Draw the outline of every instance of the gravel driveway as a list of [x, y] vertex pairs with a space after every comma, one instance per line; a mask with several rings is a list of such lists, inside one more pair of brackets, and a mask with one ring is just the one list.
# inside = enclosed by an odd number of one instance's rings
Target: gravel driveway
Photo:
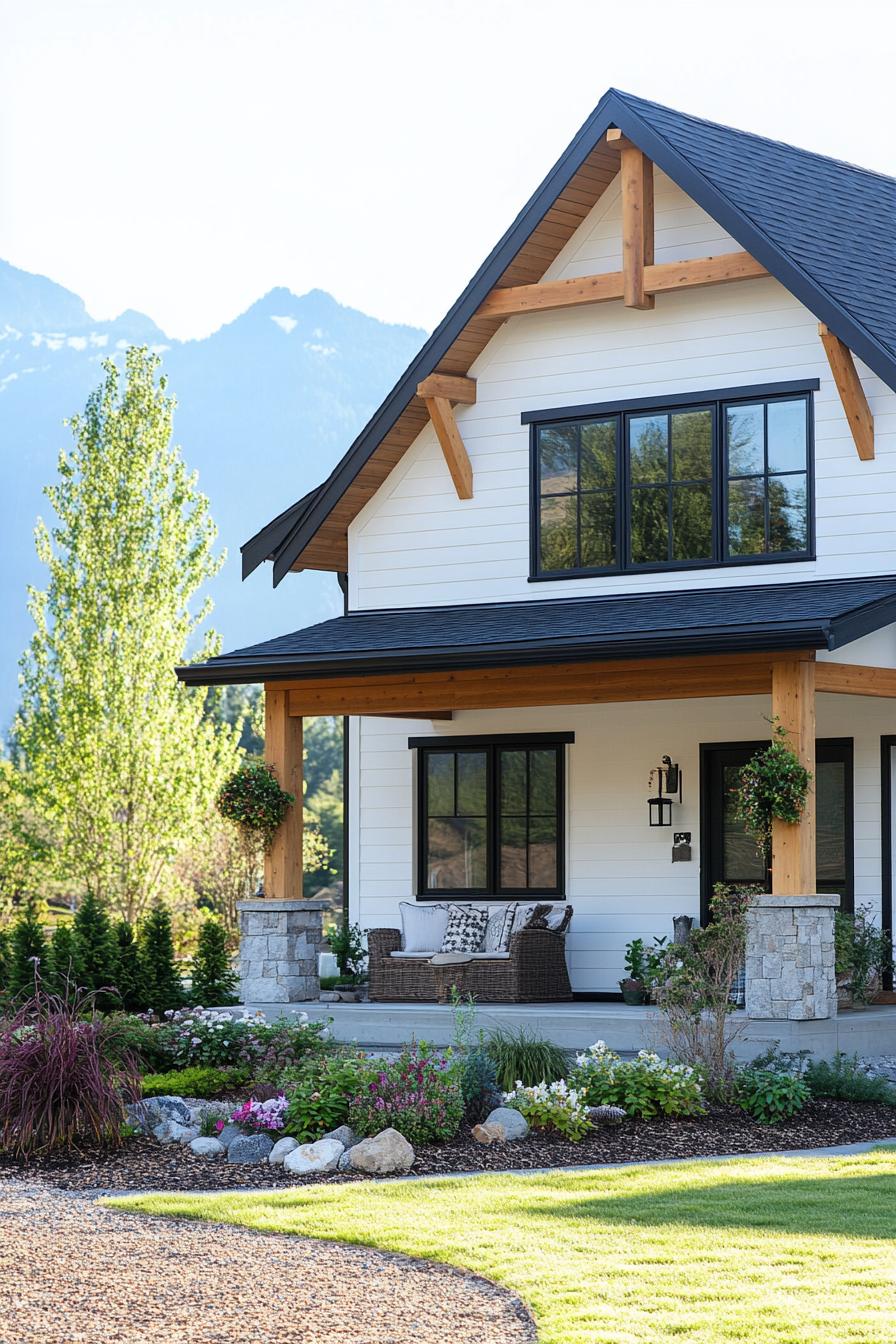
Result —
[[534, 1330], [522, 1306], [509, 1294], [468, 1274], [371, 1250], [202, 1223], [130, 1215], [103, 1208], [84, 1196], [11, 1181], [0, 1188], [0, 1344], [105, 1344], [112, 1339], [127, 1344], [340, 1344], [514, 1344], [534, 1341]]

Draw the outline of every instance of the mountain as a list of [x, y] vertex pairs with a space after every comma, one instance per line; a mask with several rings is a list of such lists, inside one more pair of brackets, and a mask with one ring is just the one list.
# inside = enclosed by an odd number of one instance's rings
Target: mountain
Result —
[[102, 380], [101, 360], [137, 342], [158, 350], [178, 403], [174, 435], [208, 498], [228, 560], [210, 590], [216, 604], [212, 622], [230, 649], [340, 612], [342, 599], [333, 576], [309, 572], [289, 579], [274, 593], [268, 566], [241, 585], [239, 547], [258, 528], [325, 477], [426, 338], [422, 330], [382, 322], [336, 302], [329, 294], [315, 289], [301, 297], [277, 287], [206, 339], [185, 341], [168, 338], [148, 316], [128, 310], [110, 322], [93, 321], [79, 297], [43, 276], [31, 275], [0, 260], [0, 458], [4, 488], [0, 493], [0, 730], [9, 723], [17, 698], [17, 661], [32, 632], [26, 605], [26, 584], [44, 584], [46, 574], [35, 558], [32, 534], [35, 516], [49, 513], [41, 488], [54, 477], [59, 449], [71, 441], [62, 420], [80, 410], [89, 392]]

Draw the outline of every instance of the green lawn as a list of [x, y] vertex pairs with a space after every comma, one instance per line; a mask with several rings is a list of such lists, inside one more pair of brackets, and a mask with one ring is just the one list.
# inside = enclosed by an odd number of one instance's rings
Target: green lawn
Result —
[[894, 1339], [896, 1300], [896, 1149], [840, 1158], [762, 1159], [636, 1167], [604, 1171], [314, 1187], [261, 1194], [147, 1196], [109, 1201], [121, 1208], [238, 1223], [252, 1228], [354, 1242], [468, 1267], [518, 1291], [538, 1320], [540, 1344], [630, 1344], [671, 1340], [773, 1344], [880, 1344]]

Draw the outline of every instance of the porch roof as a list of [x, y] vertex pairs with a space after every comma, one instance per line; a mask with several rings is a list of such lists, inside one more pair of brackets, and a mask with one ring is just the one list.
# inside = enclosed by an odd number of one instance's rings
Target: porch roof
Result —
[[896, 621], [896, 575], [884, 577], [732, 586], [722, 583], [712, 588], [505, 603], [355, 612], [199, 663], [177, 668], [179, 680], [194, 685], [232, 684], [345, 674], [563, 663], [592, 659], [635, 658], [813, 648], [833, 650]]

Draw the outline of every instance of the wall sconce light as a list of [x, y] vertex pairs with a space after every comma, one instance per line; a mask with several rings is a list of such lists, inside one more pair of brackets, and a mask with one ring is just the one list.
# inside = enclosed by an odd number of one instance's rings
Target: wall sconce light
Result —
[[651, 770], [647, 786], [651, 789], [656, 781], [657, 794], [648, 799], [649, 823], [651, 827], [672, 827], [672, 802], [681, 804], [682, 800], [682, 772], [678, 764], [672, 762], [670, 756], [664, 755], [660, 765]]

